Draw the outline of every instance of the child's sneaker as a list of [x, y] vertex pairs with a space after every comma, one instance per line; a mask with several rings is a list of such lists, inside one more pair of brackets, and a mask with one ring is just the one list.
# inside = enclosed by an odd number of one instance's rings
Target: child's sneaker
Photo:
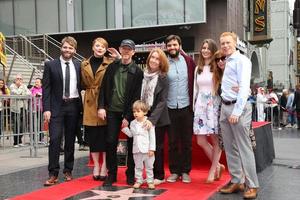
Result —
[[136, 182], [133, 186], [134, 190], [135, 189], [141, 188], [139, 187], [143, 184], [142, 183]]
[[153, 182], [152, 183], [148, 183], [148, 189], [154, 190], [155, 188], [155, 186]]

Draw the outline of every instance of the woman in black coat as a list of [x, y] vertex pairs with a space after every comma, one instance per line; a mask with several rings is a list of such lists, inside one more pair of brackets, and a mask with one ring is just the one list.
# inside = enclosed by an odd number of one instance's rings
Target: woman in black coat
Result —
[[170, 122], [167, 105], [168, 87], [168, 80], [166, 75], [168, 71], [169, 67], [168, 59], [165, 54], [161, 49], [155, 48], [150, 53], [147, 59], [146, 64], [146, 68], [144, 72], [144, 76], [142, 86], [141, 99], [145, 102], [150, 106], [150, 110], [148, 114], [148, 121], [147, 126], [155, 126], [156, 146], [155, 158], [154, 169], [154, 184], [157, 185], [165, 181], [164, 178], [165, 174], [164, 169], [164, 140], [168, 125], [170, 124]]

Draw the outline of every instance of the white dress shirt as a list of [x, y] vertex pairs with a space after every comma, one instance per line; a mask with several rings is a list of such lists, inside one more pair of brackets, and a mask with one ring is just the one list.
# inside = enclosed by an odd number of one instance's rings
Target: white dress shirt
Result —
[[155, 136], [155, 128], [152, 126], [148, 131], [144, 126], [143, 128], [144, 121], [142, 122], [138, 122], [135, 118], [130, 124], [130, 129], [127, 127], [125, 127], [121, 130], [129, 137], [133, 137], [133, 146], [132, 153], [148, 153], [151, 149], [151, 151], [155, 151], [156, 147]]
[[[221, 97], [226, 101], [232, 101], [236, 100], [232, 114], [232, 115], [239, 116], [241, 115], [246, 104], [249, 96], [250, 84], [252, 64], [250, 60], [245, 56], [236, 51], [232, 55], [227, 58], [224, 73], [222, 80], [222, 84], [221, 88], [222, 90]], [[239, 91], [237, 92], [231, 89], [235, 87], [239, 85]]]
[[72, 59], [68, 61], [64, 60], [61, 55], [60, 58], [60, 60], [62, 69], [63, 79], [63, 98], [66, 98], [64, 93], [65, 89], [65, 84], [66, 66], [65, 62], [69, 62], [70, 72], [70, 96], [67, 98], [78, 98], [79, 96], [78, 90], [77, 87], [77, 77], [75, 67], [73, 61], [72, 63]]

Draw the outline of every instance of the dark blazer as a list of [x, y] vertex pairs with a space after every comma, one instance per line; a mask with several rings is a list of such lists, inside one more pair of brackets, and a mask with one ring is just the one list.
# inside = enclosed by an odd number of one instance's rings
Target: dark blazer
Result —
[[168, 112], [167, 102], [168, 92], [168, 86], [169, 84], [167, 76], [161, 75], [159, 75], [158, 79], [157, 84], [154, 91], [154, 97], [153, 104], [149, 112], [149, 115], [148, 120], [156, 127], [161, 127], [170, 124], [170, 120]]
[[194, 79], [194, 74], [196, 66], [196, 65], [193, 59], [185, 53], [182, 51], [180, 51], [180, 53], [184, 58], [186, 62], [187, 66], [188, 78], [188, 90], [189, 88], [188, 94], [189, 92], [190, 106], [190, 107], [192, 111], [193, 103], [193, 95]]
[[[43, 93], [42, 97], [43, 103], [43, 111], [51, 111], [51, 117], [54, 117], [58, 115], [60, 111], [62, 103], [63, 103], [63, 77], [60, 59], [54, 59], [54, 60], [46, 62], [45, 61], [44, 70], [42, 83]], [[76, 71], [77, 79], [77, 87], [79, 94], [81, 100], [80, 77], [80, 62], [73, 59], [72, 61], [73, 61]], [[82, 110], [82, 101], [80, 100], [80, 104], [81, 109], [79, 110]]]
[[[133, 117], [132, 109], [132, 105], [136, 100], [140, 99], [143, 74], [142, 70], [138, 67], [138, 65], [134, 63], [132, 63], [128, 71], [126, 86], [125, 91], [125, 97], [123, 113], [123, 117], [127, 119], [129, 122], [132, 121]], [[110, 64], [109, 65], [105, 73], [101, 86], [99, 94], [98, 103], [98, 109], [102, 108], [107, 110], [110, 106], [113, 93], [114, 85], [114, 77], [117, 70], [121, 65], [121, 60], [117, 60]]]

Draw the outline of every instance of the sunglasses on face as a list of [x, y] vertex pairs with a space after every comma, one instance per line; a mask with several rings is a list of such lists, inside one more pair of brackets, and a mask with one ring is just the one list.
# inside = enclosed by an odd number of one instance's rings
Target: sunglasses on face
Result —
[[215, 61], [218, 62], [221, 60], [223, 62], [227, 59], [225, 58], [227, 57], [223, 56], [219, 58], [216, 58]]

